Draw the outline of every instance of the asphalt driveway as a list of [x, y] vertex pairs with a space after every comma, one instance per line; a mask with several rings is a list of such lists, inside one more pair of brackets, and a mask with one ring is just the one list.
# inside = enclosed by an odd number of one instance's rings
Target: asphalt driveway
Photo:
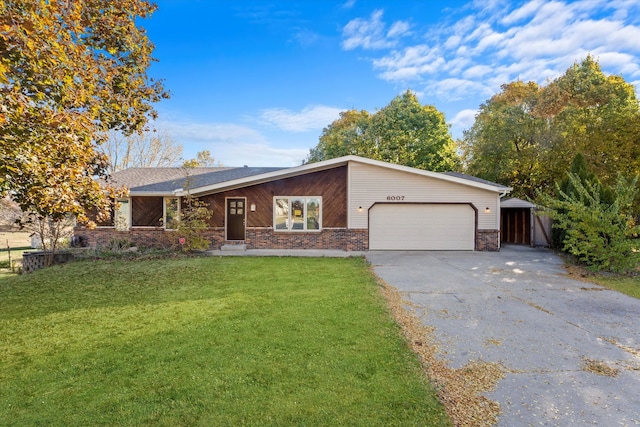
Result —
[[[565, 274], [561, 259], [547, 250], [518, 246], [507, 246], [497, 253], [481, 252], [394, 252], [372, 251], [366, 256], [378, 276], [401, 292], [406, 299], [419, 307], [418, 312], [425, 325], [433, 326], [444, 358], [456, 369], [472, 361], [498, 362], [505, 366], [506, 375], [487, 397], [500, 403], [502, 411], [498, 425], [507, 427], [536, 425], [559, 426], [635, 426], [640, 425], [640, 300], [588, 283], [571, 279]], [[599, 375], [584, 367], [587, 360], [618, 370], [616, 376]]]

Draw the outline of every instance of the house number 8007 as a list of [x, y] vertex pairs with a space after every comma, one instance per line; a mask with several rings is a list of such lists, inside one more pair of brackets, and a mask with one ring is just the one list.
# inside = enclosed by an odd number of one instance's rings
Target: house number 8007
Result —
[[395, 201], [404, 200], [405, 198], [405, 196], [387, 196], [387, 200], [390, 201]]

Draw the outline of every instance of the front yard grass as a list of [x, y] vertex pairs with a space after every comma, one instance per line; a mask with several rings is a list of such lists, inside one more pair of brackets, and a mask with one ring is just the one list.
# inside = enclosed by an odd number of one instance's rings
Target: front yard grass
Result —
[[588, 279], [598, 284], [625, 294], [636, 298], [640, 299], [640, 276], [611, 276], [595, 275]]
[[0, 277], [0, 419], [12, 425], [202, 425], [210, 426], [265, 425], [438, 426], [450, 423], [396, 323], [392, 320], [374, 278], [363, 259], [202, 257], [132, 261], [84, 261], [44, 269], [29, 275]]

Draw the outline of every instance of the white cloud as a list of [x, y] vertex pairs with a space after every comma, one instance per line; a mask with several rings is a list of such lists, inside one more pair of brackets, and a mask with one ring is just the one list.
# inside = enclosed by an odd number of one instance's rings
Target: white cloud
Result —
[[203, 123], [183, 121], [166, 121], [160, 120], [157, 124], [158, 128], [169, 133], [178, 143], [186, 140], [200, 142], [222, 143], [242, 141], [252, 143], [264, 143], [266, 140], [262, 134], [251, 128], [235, 124], [225, 123]]
[[396, 21], [391, 27], [387, 33], [387, 38], [392, 38], [402, 36], [404, 36], [408, 34], [410, 30], [410, 23], [403, 21]]
[[492, 94], [492, 90], [483, 83], [467, 79], [451, 78], [439, 80], [432, 80], [426, 85], [427, 93], [434, 95], [442, 99], [446, 99], [449, 101], [455, 101], [466, 98], [471, 94], [485, 96]]
[[505, 36], [504, 34], [491, 31], [486, 33], [478, 43], [472, 53], [477, 56], [489, 49], [499, 47]]
[[486, 65], [475, 65], [468, 68], [462, 73], [463, 77], [470, 79], [481, 78], [492, 72], [494, 69]]
[[[471, 31], [478, 26], [475, 16], [471, 15], [468, 15], [455, 23], [449, 32], [449, 34], [455, 35], [462, 39], [462, 34], [465, 34]], [[447, 33], [443, 31], [443, 34]]]
[[444, 70], [447, 71], [450, 76], [457, 76], [462, 74], [469, 66], [473, 66], [473, 62], [472, 62], [471, 58], [464, 56], [458, 56], [448, 60], [445, 65]]
[[638, 63], [634, 63], [635, 57], [629, 54], [617, 52], [608, 52], [598, 53], [597, 51], [593, 54], [599, 61], [603, 69], [608, 70], [616, 70], [620, 73], [634, 77], [640, 76], [640, 67]]
[[607, 7], [614, 10], [613, 17], [614, 19], [619, 20], [633, 19], [636, 23], [640, 21], [640, 3], [636, 0], [609, 0], [606, 4]]
[[270, 125], [275, 126], [283, 130], [293, 132], [304, 132], [321, 129], [328, 125], [339, 117], [339, 113], [346, 110], [338, 108], [320, 105], [306, 107], [299, 112], [295, 112], [284, 108], [275, 108], [263, 110], [260, 115], [261, 121]]
[[535, 14], [543, 4], [543, 0], [534, 0], [513, 11], [506, 16], [502, 19], [501, 23], [505, 25], [510, 25], [527, 18]]
[[612, 22], [608, 25], [602, 22], [592, 28], [583, 28], [584, 31], [588, 31], [594, 41], [603, 40], [610, 46], [615, 46], [619, 49], [626, 49], [631, 51], [640, 52], [640, 27], [627, 25], [627, 26], [622, 27], [619, 22]]
[[410, 27], [408, 23], [403, 21], [398, 21], [392, 24], [390, 29], [385, 34], [386, 25], [382, 20], [383, 10], [375, 10], [369, 19], [358, 18], [354, 19], [347, 23], [343, 29], [343, 38], [342, 47], [346, 50], [352, 50], [357, 48], [370, 49], [376, 49], [391, 48], [397, 45], [399, 37], [407, 35]]
[[449, 50], [452, 49], [457, 48], [462, 40], [462, 38], [458, 35], [452, 35], [452, 36], [448, 38], [444, 45], [445, 49]]
[[205, 123], [189, 121], [180, 121], [160, 120], [155, 124], [158, 129], [169, 134], [173, 140], [182, 145], [184, 149], [183, 154], [184, 159], [195, 158], [197, 151], [209, 150], [216, 161], [225, 166], [293, 166], [300, 165], [302, 161], [308, 154], [309, 148], [317, 141], [317, 137], [311, 138], [307, 142], [301, 141], [299, 145], [293, 147], [279, 144], [283, 141], [272, 142], [263, 134], [249, 127], [230, 123]]
[[374, 12], [369, 19], [354, 19], [345, 28], [343, 46], [386, 49], [379, 57], [370, 59], [380, 78], [392, 82], [404, 83], [409, 81], [423, 83], [426, 92], [447, 102], [462, 99], [476, 99], [478, 94], [490, 95], [500, 90], [501, 85], [516, 79], [531, 80], [542, 83], [565, 72], [567, 67], [591, 54], [600, 60], [603, 71], [630, 77], [637, 81], [640, 76], [640, 3], [636, 0], [597, 0], [579, 1], [557, 0], [531, 0], [523, 2], [477, 0], [458, 10], [452, 10], [450, 16], [459, 18], [438, 26], [418, 29], [413, 22], [412, 35], [420, 32], [425, 35], [415, 43], [396, 43], [385, 37], [381, 11]]
[[426, 45], [419, 45], [406, 48], [402, 51], [394, 51], [389, 55], [374, 61], [374, 67], [384, 70], [380, 75], [383, 79], [394, 81], [394, 80], [405, 81], [416, 79], [425, 74], [432, 74], [441, 70], [445, 64], [445, 60], [440, 55], [438, 49], [434, 49]]
[[473, 8], [479, 11], [479, 14], [484, 15], [496, 16], [500, 14], [503, 14], [505, 9], [510, 5], [510, 0], [473, 0], [472, 4]]
[[429, 64], [437, 58], [439, 54], [438, 50], [432, 48], [427, 45], [417, 45], [406, 48], [401, 51], [394, 51], [389, 55], [374, 61], [374, 66], [380, 68], [394, 68], [417, 67], [421, 67]]
[[478, 111], [469, 109], [464, 109], [456, 114], [452, 120], [450, 121], [451, 125], [460, 128], [465, 129], [470, 128], [474, 124], [475, 120], [475, 116], [477, 115]]
[[221, 159], [221, 163], [225, 166], [241, 166], [246, 165], [254, 167], [280, 167], [299, 166], [307, 156], [310, 150], [301, 148], [280, 148], [265, 144], [257, 144], [238, 143], [234, 144], [226, 144], [214, 146], [216, 151], [215, 156], [216, 160]]
[[485, 22], [476, 27], [471, 33], [464, 38], [464, 41], [468, 43], [473, 42], [477, 40], [481, 40], [485, 37], [490, 35], [494, 33], [492, 29], [490, 24]]
[[342, 8], [346, 9], [350, 9], [354, 7], [356, 3], [356, 0], [347, 0], [342, 6]]

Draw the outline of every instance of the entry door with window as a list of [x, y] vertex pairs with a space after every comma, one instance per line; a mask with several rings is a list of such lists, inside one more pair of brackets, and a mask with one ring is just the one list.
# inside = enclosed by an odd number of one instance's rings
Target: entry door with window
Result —
[[227, 240], [245, 240], [245, 229], [246, 207], [246, 200], [243, 198], [227, 198], [226, 208]]

